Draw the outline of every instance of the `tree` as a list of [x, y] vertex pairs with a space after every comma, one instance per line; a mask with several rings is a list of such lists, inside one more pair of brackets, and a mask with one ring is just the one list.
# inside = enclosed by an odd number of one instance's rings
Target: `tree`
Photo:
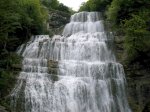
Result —
[[80, 8], [79, 11], [104, 11], [109, 4], [110, 4], [112, 0], [88, 0], [88, 1], [83, 3]]

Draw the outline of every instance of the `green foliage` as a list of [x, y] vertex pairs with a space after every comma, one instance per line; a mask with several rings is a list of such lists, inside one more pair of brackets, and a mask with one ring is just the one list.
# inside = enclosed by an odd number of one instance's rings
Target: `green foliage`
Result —
[[71, 14], [73, 12], [72, 9], [71, 9], [68, 7], [61, 3], [60, 4], [58, 0], [41, 0], [42, 4], [46, 7], [47, 7], [49, 11], [57, 10], [60, 11]]
[[[14, 50], [32, 34], [40, 34], [43, 32], [43, 28], [46, 23], [48, 16], [48, 12], [40, 2], [39, 0], [12, 0], [14, 1], [8, 0], [1, 0], [0, 3], [0, 42], [0, 51], [5, 50]], [[12, 44], [9, 43], [13, 43], [13, 45], [14, 46], [8, 46]], [[14, 45], [15, 44], [17, 45]]]
[[82, 4], [79, 10], [80, 11], [104, 11], [109, 4], [110, 4], [112, 0], [88, 0], [88, 1]]
[[[17, 8], [16, 9], [17, 4], [9, 0], [3, 0], [1, 1], [0, 2], [0, 48], [3, 49], [1, 48], [6, 48], [7, 44], [9, 41], [9, 35], [10, 33], [14, 33], [17, 28], [18, 30], [21, 26], [21, 25], [19, 21], [20, 17], [18, 13], [16, 12]], [[7, 5], [4, 5], [5, 4]]]
[[90, 11], [90, 9], [89, 2], [83, 2], [79, 10], [80, 11]]
[[18, 3], [20, 7], [20, 9], [19, 13], [21, 16], [20, 22], [21, 22], [23, 26], [22, 25], [23, 30], [24, 30], [29, 33], [32, 34], [39, 34], [43, 33], [43, 26], [45, 25], [48, 18], [48, 11], [44, 7], [39, 0], [22, 0], [22, 4], [21, 2]]
[[107, 13], [106, 11], [107, 19], [110, 21], [112, 21], [110, 22], [114, 24], [112, 25], [116, 24], [118, 15], [118, 11], [119, 12], [121, 8], [121, 4], [123, 3], [123, 0], [113, 0], [109, 8], [108, 9]]
[[62, 11], [67, 13], [71, 13], [71, 11], [68, 7], [61, 3], [60, 3], [57, 9], [57, 10]]
[[[4, 96], [10, 92], [12, 88], [15, 83], [15, 80], [18, 73], [20, 69], [21, 65], [21, 57], [16, 54], [17, 53], [2, 52], [2, 54], [0, 54], [0, 60], [1, 58], [0, 63], [0, 96], [1, 94], [0, 98], [4, 97]], [[18, 68], [16, 67], [18, 64]]]
[[49, 10], [53, 9], [57, 9], [59, 7], [59, 3], [58, 0], [41, 0], [43, 5], [47, 7]]
[[[145, 11], [143, 12], [141, 12], [137, 15], [132, 15], [132, 18], [128, 20], [125, 20], [124, 22], [124, 26], [126, 34], [125, 43], [125, 48], [128, 54], [128, 57], [127, 57], [130, 63], [131, 62], [138, 61], [144, 64], [143, 59], [147, 59], [149, 58], [150, 48], [150, 41], [149, 34], [150, 36], [150, 31], [147, 30], [149, 26], [147, 24], [148, 20], [147, 22], [148, 15]], [[144, 19], [145, 18], [147, 19]]]
[[149, 61], [150, 53], [150, 37], [149, 39], [150, 31], [150, 26], [149, 28], [150, 22], [150, 18], [149, 20], [150, 14], [150, 7], [149, 9], [150, 1], [148, 0], [113, 0], [111, 4], [106, 13], [107, 17], [107, 18], [112, 24], [115, 29], [121, 29], [124, 33], [125, 39], [125, 43], [126, 59], [128, 63], [132, 63], [137, 62], [141, 63], [143, 65], [148, 65]]
[[114, 0], [110, 3], [112, 4], [108, 7], [107, 14], [107, 19], [115, 24], [120, 25], [125, 19], [129, 19], [133, 17], [130, 15], [138, 13], [140, 10], [144, 9], [148, 9], [149, 7], [150, 0]]

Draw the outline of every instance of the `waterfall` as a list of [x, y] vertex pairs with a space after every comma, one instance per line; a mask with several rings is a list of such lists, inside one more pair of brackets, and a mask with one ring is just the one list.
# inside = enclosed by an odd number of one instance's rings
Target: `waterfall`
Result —
[[[80, 12], [72, 15], [70, 22], [65, 27], [62, 36], [56, 34], [52, 39], [47, 35], [39, 35], [32, 37], [30, 41], [25, 45], [22, 46], [17, 52], [23, 56], [22, 70], [18, 78], [18, 82], [11, 94], [11, 104], [13, 108], [13, 112], [131, 112], [127, 100], [125, 90], [125, 76], [122, 64], [116, 62], [113, 47], [113, 41], [114, 39], [111, 32], [106, 32], [104, 26], [104, 22], [101, 13], [95, 12]], [[50, 60], [57, 62], [57, 80], [53, 81], [52, 77], [54, 74], [48, 72], [48, 61]]]

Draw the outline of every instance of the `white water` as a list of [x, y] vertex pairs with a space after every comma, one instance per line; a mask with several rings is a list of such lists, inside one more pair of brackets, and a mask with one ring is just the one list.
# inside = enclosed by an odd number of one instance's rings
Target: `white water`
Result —
[[[12, 92], [12, 105], [14, 109], [13, 112], [131, 112], [126, 98], [125, 89], [125, 78], [123, 68], [121, 64], [117, 63], [114, 54], [113, 49], [113, 38], [111, 33], [105, 33], [103, 21], [100, 13], [94, 12], [82, 12], [76, 14], [71, 17], [71, 22], [67, 24], [65, 28], [62, 36], [56, 35], [51, 39], [45, 35], [36, 36], [32, 38], [28, 43], [24, 50], [22, 46], [18, 52], [24, 57], [22, 64], [23, 64], [22, 71], [19, 76], [18, 83]], [[49, 74], [47, 64], [48, 60], [58, 61], [58, 81], [53, 82], [50, 76], [54, 74]]]

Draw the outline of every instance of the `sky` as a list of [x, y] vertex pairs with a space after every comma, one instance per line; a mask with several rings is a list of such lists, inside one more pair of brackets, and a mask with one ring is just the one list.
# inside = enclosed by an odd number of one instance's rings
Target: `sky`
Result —
[[73, 10], [78, 11], [79, 8], [82, 3], [87, 1], [89, 0], [57, 0], [61, 3], [62, 3], [67, 6], [72, 8]]

